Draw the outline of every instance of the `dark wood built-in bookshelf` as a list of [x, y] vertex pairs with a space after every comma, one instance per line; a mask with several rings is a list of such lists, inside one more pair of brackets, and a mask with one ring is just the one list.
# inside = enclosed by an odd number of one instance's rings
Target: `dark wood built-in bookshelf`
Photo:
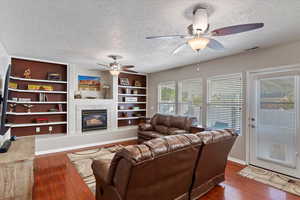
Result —
[[[11, 135], [22, 136], [45, 134], [65, 134], [67, 130], [67, 65], [61, 64], [42, 62], [16, 58], [12, 58], [11, 62], [12, 66], [10, 80], [11, 83], [17, 83], [17, 88], [9, 88], [8, 104], [15, 104], [14, 110], [10, 112], [10, 108], [8, 105], [7, 119], [8, 117], [7, 126], [11, 126]], [[32, 90], [28, 89], [28, 84], [50, 86], [54, 89], [49, 91], [43, 89], [37, 90]], [[48, 73], [56, 73], [61, 75], [60, 80], [48, 80]], [[31, 78], [24, 78], [24, 72], [27, 68], [31, 70]], [[29, 112], [24, 106], [26, 104], [34, 105]], [[44, 94], [46, 97], [46, 101], [40, 101], [40, 94]], [[37, 118], [47, 119], [47, 122], [44, 121], [40, 122], [36, 121]], [[20, 98], [30, 99], [30, 102], [24, 101], [20, 100]], [[36, 129], [40, 129], [39, 133]]]
[[[141, 122], [146, 120], [145, 119], [146, 115], [147, 97], [147, 80], [146, 75], [139, 74], [125, 73], [121, 73], [119, 74], [118, 97], [118, 127], [124, 126], [137, 125]], [[138, 101], [132, 102], [125, 102], [125, 97], [136, 97]], [[129, 85], [122, 85], [120, 81], [121, 78], [128, 78], [129, 82]], [[139, 86], [135, 86], [135, 81], [138, 81], [142, 84]], [[134, 110], [133, 107], [138, 107], [140, 108]], [[137, 93], [134, 94], [134, 89]], [[120, 108], [123, 107], [123, 109]]]

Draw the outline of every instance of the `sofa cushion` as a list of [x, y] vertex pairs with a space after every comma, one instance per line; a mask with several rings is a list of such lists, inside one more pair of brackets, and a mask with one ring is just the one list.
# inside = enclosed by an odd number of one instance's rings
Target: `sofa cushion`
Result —
[[139, 124], [138, 128], [139, 126], [139, 130], [144, 131], [153, 131], [153, 128], [151, 124], [144, 123], [140, 123], [142, 124]]
[[156, 131], [162, 134], [167, 135], [168, 133], [168, 127], [166, 126], [160, 125], [156, 125], [155, 128]]
[[168, 129], [168, 134], [171, 135], [184, 134], [188, 133], [186, 130], [175, 128], [172, 127]]
[[186, 129], [185, 123], [186, 124], [187, 117], [179, 116], [171, 116], [170, 119], [170, 127], [174, 127], [180, 129]]
[[155, 131], [140, 131], [138, 132], [139, 136], [140, 136], [144, 138], [151, 139], [158, 138], [166, 136]]

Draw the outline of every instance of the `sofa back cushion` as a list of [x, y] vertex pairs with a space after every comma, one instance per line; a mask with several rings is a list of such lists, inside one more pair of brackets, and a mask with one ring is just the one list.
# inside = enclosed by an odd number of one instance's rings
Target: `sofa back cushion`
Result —
[[191, 126], [192, 126], [193, 122], [196, 119], [189, 117], [184, 116], [180, 116], [172, 115], [174, 116], [170, 116], [170, 127], [175, 128], [177, 128], [183, 130], [189, 131]]
[[195, 134], [200, 138], [203, 143], [202, 150], [199, 156], [197, 166], [195, 170], [193, 186], [192, 185], [191, 200], [196, 198], [205, 191], [201, 191], [201, 189], [206, 188], [202, 186], [209, 184], [212, 179], [220, 179], [224, 178], [224, 174], [228, 155], [236, 139], [237, 135], [233, 130], [226, 130], [205, 131]]
[[167, 136], [163, 138], [159, 138], [148, 141], [140, 145], [134, 145], [126, 147], [115, 155], [109, 173], [109, 180], [116, 188], [123, 199], [137, 200], [170, 199], [187, 199], [193, 176], [193, 172], [198, 154], [200, 149], [201, 142], [200, 138], [192, 134], [181, 135]]

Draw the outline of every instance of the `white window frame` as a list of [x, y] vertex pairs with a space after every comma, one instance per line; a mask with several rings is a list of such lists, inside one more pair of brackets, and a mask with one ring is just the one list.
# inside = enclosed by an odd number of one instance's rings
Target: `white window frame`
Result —
[[209, 108], [208, 110], [209, 104], [210, 89], [209, 91], [210, 84], [209, 81], [211, 81], [213, 79], [229, 79], [230, 77], [234, 77], [239, 76], [241, 79], [241, 93], [242, 103], [240, 113], [240, 129], [239, 134], [242, 135], [243, 127], [244, 113], [243, 115], [245, 101], [244, 96], [244, 79], [242, 71], [241, 73], [237, 73], [221, 75], [213, 76], [207, 78], [206, 85], [207, 83], [206, 90], [206, 101], [205, 105], [206, 109], [206, 118], [205, 116], [206, 127], [208, 127], [208, 122]]
[[[157, 87], [157, 112], [160, 113], [160, 105], [163, 104], [168, 104], [173, 105], [174, 103], [175, 107], [175, 115], [177, 112], [177, 106], [178, 96], [177, 92], [178, 90], [178, 86], [177, 81], [163, 81], [165, 82], [160, 82]], [[171, 103], [172, 102], [161, 102], [160, 99], [161, 96], [160, 85], [166, 84], [169, 83], [174, 83], [175, 87], [175, 101]]]
[[[197, 77], [195, 78], [186, 79], [180, 80], [168, 81], [160, 82], [157, 86], [157, 111], [159, 114], [160, 110], [160, 104], [175, 104], [175, 114], [178, 114], [179, 110], [179, 103], [180, 105], [179, 98], [179, 83], [185, 81], [200, 80], [201, 82], [201, 95], [202, 100], [204, 96], [203, 90], [204, 86], [203, 82], [203, 78], [199, 77]], [[164, 103], [160, 102], [160, 96], [161, 98], [160, 89], [160, 85], [166, 84], [169, 83], [175, 83], [175, 102], [173, 103]], [[204, 100], [201, 106], [200, 104], [201, 116], [201, 118], [198, 123], [201, 124], [203, 124], [204, 113], [203, 110], [205, 102]]]

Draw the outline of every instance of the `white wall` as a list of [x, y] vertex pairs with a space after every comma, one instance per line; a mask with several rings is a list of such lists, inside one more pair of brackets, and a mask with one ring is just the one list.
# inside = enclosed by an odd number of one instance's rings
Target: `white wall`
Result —
[[[148, 78], [149, 79], [148, 83], [148, 115], [151, 116], [157, 111], [157, 86], [161, 81], [178, 80], [187, 79], [199, 77], [203, 77], [204, 89], [203, 94], [206, 94], [206, 78], [212, 76], [226, 74], [238, 73], [242, 72], [245, 79], [246, 71], [271, 67], [278, 67], [287, 65], [300, 64], [300, 42], [295, 42], [265, 49], [261, 49], [254, 51], [245, 53], [222, 58], [198, 64], [185, 66], [165, 71], [150, 74]], [[246, 114], [244, 109], [243, 114], [243, 125], [242, 136], [239, 137], [233, 148], [230, 156], [242, 160], [246, 159], [245, 140]], [[207, 99], [205, 95], [203, 99]], [[197, 72], [197, 66], [199, 70]]]
[[[68, 134], [66, 135], [41, 136], [37, 136], [36, 149], [36, 154], [41, 154], [62, 151], [78, 148], [92, 146], [124, 140], [136, 138], [137, 131], [137, 127], [131, 127], [117, 128], [117, 109], [118, 79], [117, 77], [113, 77], [107, 72], [102, 72], [98, 70], [89, 70], [83, 66], [69, 65], [68, 82]], [[78, 90], [78, 80], [77, 78], [79, 74], [84, 75], [100, 76], [106, 80], [106, 82], [112, 84], [112, 99], [74, 99], [74, 92]], [[82, 122], [77, 118], [80, 113], [77, 112], [79, 107], [89, 109], [98, 105], [100, 109], [104, 106], [111, 108], [109, 111], [111, 118], [109, 121], [109, 125], [107, 130], [94, 131], [81, 133], [80, 123]]]
[[[1, 85], [1, 90], [2, 90], [4, 81], [3, 81], [5, 73], [7, 67], [10, 63], [10, 58], [6, 50], [2, 44], [0, 42], [0, 69]], [[1, 145], [3, 141], [7, 138], [9, 138], [9, 134], [6, 134], [5, 139], [4, 136], [0, 136], [0, 145]], [[2, 93], [2, 91], [0, 92]]]

